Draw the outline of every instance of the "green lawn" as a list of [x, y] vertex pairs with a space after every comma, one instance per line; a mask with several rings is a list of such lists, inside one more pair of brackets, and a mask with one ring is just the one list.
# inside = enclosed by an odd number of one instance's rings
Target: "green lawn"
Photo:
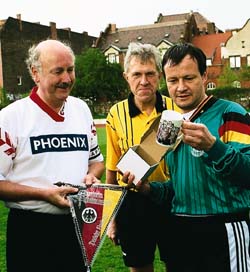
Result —
[[7, 210], [4, 206], [3, 202], [1, 200], [0, 203], [0, 272], [4, 272], [6, 271], [5, 266], [5, 240], [6, 226]]
[[[129, 270], [124, 266], [121, 253], [120, 247], [113, 245], [107, 237], [104, 242], [98, 253], [92, 269], [93, 272], [128, 272]], [[0, 272], [6, 272], [5, 261], [5, 239], [6, 225], [7, 209], [4, 207], [3, 202], [0, 201]], [[106, 139], [105, 128], [97, 128], [98, 138], [99, 144], [105, 159], [106, 149]], [[155, 263], [155, 272], [165, 272], [164, 265], [160, 262], [158, 253], [157, 252]], [[105, 181], [105, 175], [102, 180]]]

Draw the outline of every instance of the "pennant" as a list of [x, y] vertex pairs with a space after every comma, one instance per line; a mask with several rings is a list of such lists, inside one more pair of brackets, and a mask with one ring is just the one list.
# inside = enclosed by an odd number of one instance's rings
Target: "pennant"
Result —
[[83, 254], [85, 264], [88, 269], [87, 271], [91, 271], [91, 267], [104, 240], [107, 228], [111, 220], [116, 214], [126, 194], [127, 190], [125, 187], [117, 185], [101, 184], [95, 184], [90, 187], [79, 187], [79, 191], [77, 194], [68, 196], [70, 203], [72, 217], [75, 225], [77, 235]]

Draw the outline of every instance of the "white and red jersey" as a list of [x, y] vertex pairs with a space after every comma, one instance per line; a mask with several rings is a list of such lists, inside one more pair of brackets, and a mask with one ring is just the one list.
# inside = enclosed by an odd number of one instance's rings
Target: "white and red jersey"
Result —
[[[41, 100], [36, 93], [36, 88], [34, 88], [30, 96], [15, 102], [0, 111], [0, 180], [7, 180], [24, 185], [41, 188], [47, 188], [53, 186], [53, 183], [61, 181], [78, 185], [82, 184], [83, 178], [87, 173], [89, 163], [104, 161], [98, 145], [96, 130], [90, 110], [85, 102], [75, 97], [69, 96], [65, 102], [60, 114], [56, 113]], [[62, 210], [46, 202], [40, 201], [24, 201], [20, 202], [6, 202], [7, 207], [27, 209], [43, 212], [52, 213], [62, 213]]]

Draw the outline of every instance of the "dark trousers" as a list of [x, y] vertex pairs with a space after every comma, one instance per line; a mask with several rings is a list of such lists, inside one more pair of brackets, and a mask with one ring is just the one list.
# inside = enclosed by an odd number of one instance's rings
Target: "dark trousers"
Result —
[[10, 209], [7, 225], [7, 243], [6, 247], [7, 261], [7, 272], [17, 272], [21, 271], [30, 272], [60, 272], [85, 272], [86, 270], [84, 264], [83, 257], [77, 237], [71, 215], [55, 215], [39, 213], [29, 211], [25, 211], [17, 209]]
[[237, 216], [230, 218], [226, 216], [191, 217], [179, 216], [173, 216], [171, 221], [172, 233], [169, 243], [171, 244], [171, 249], [169, 257], [167, 261], [167, 266], [168, 272], [240, 272], [250, 272], [249, 243], [249, 219], [247, 213], [237, 217]]
[[153, 263], [155, 254], [156, 247], [159, 248], [160, 257], [162, 261], [166, 262], [169, 248], [168, 239], [169, 232], [168, 227], [170, 215], [170, 203], [165, 203], [161, 205], [156, 205], [150, 200], [148, 196], [144, 196], [139, 193], [129, 191], [126, 196], [116, 217], [116, 219], [118, 230], [118, 237], [123, 253], [124, 264], [129, 267], [142, 267]]

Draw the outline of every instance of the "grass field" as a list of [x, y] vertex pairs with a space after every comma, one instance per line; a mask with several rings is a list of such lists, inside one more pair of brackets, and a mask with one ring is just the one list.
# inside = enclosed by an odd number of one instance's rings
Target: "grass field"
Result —
[[[128, 268], [125, 267], [123, 263], [120, 247], [113, 245], [107, 237], [103, 244], [98, 253], [92, 269], [93, 272], [127, 272]], [[0, 201], [0, 272], [6, 272], [5, 255], [5, 244], [6, 222], [7, 214], [8, 210], [4, 206], [3, 202]], [[106, 149], [106, 139], [105, 128], [97, 128], [98, 138], [100, 147], [103, 153], [105, 159]], [[155, 272], [165, 272], [164, 266], [159, 259], [158, 251], [156, 254], [155, 267]], [[105, 175], [102, 179], [103, 183], [105, 180]], [[74, 272], [73, 270], [68, 272]], [[23, 270], [19, 272], [24, 272]]]

